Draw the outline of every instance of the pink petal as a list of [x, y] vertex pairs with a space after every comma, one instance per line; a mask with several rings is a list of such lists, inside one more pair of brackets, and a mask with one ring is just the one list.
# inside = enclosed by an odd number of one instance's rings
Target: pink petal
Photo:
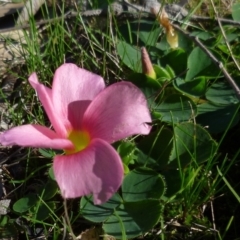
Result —
[[84, 115], [83, 122], [83, 129], [87, 130], [90, 134], [91, 138], [100, 138], [110, 143], [114, 142], [121, 139], [128, 137], [135, 134], [147, 134], [150, 132], [151, 128], [147, 123], [151, 122], [151, 119], [146, 99], [142, 92], [134, 85], [128, 82], [122, 82], [113, 84], [100, 93], [92, 102], [86, 111]]
[[0, 143], [5, 146], [17, 145], [25, 147], [38, 147], [43, 148], [64, 149], [70, 149], [74, 147], [70, 140], [60, 138], [55, 132], [43, 126], [37, 125], [21, 125], [23, 126], [15, 127], [5, 132], [0, 135]]
[[87, 148], [80, 152], [75, 154], [62, 156], [56, 156], [53, 164], [54, 174], [60, 188], [63, 198], [74, 198], [90, 194], [92, 193], [94, 197], [94, 204], [101, 204], [107, 201], [118, 189], [122, 183], [123, 175], [123, 168], [121, 160], [118, 154], [111, 145], [100, 139], [94, 139]]
[[[105, 88], [105, 84], [103, 79], [99, 76], [83, 69], [79, 68], [73, 64], [64, 64], [56, 70], [54, 77], [52, 90], [53, 92], [53, 101], [54, 109], [58, 114], [62, 118], [69, 119], [71, 124], [72, 125], [76, 125], [76, 118], [79, 126], [73, 126], [74, 130], [81, 125], [82, 117], [85, 111], [89, 104], [96, 96], [100, 92]], [[77, 111], [73, 111], [70, 104], [77, 106]], [[67, 128], [69, 124], [65, 123], [65, 125]]]
[[79, 101], [71, 102], [68, 106], [68, 112], [69, 126], [72, 126], [68, 128], [72, 129], [71, 128], [75, 130], [82, 130], [82, 121], [83, 115], [86, 110], [91, 102], [92, 101], [86, 100], [81, 100], [83, 101]]
[[55, 130], [59, 135], [59, 136], [63, 137], [63, 138], [67, 136], [67, 130], [64, 125], [65, 120], [66, 121], [63, 117], [62, 120], [60, 115], [59, 117], [55, 111], [52, 100], [52, 90], [44, 85], [39, 83], [36, 73], [32, 73], [29, 78], [29, 81], [31, 85], [36, 91], [41, 102]]

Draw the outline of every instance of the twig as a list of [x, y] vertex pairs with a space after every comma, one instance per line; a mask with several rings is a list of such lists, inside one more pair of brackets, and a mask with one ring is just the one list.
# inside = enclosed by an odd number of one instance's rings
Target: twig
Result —
[[[199, 16], [195, 16], [195, 15], [191, 17], [190, 20], [196, 22], [203, 22], [216, 21], [216, 19], [209, 17]], [[228, 24], [236, 26], [239, 26], [240, 28], [240, 23], [239, 21], [231, 20], [233, 19], [219, 18], [218, 19], [221, 23]]]
[[[34, 23], [36, 24], [34, 25], [39, 26], [57, 21], [62, 20], [63, 17], [65, 20], [70, 19], [79, 15], [79, 14], [83, 14], [83, 16], [88, 17], [84, 15], [84, 12], [78, 12], [70, 10], [62, 16], [53, 18], [51, 19], [41, 20]], [[8, 32], [10, 31], [23, 29], [27, 29], [31, 27], [31, 24], [25, 23], [27, 24], [22, 24], [18, 26], [16, 26], [9, 28], [4, 29], [0, 29], [0, 33]], [[190, 19], [192, 21], [202, 21], [200, 22], [209, 21], [214, 21], [217, 20], [210, 17], [205, 17], [192, 15]], [[223, 23], [238, 26], [240, 27], [240, 22], [229, 19], [222, 18], [218, 18], [219, 21]], [[155, 16], [152, 17], [155, 18]], [[149, 17], [151, 17], [150, 15]]]
[[211, 1], [211, 3], [213, 7], [215, 15], [216, 15], [216, 18], [218, 22], [218, 24], [222, 33], [223, 37], [228, 49], [232, 59], [233, 59], [234, 62], [239, 71], [240, 71], [240, 68], [232, 52], [232, 50], [228, 42], [225, 32], [223, 28], [220, 19], [219, 21], [218, 13], [212, 0]]
[[[0, 166], [4, 164], [6, 162], [11, 158], [13, 157], [20, 152], [23, 148], [22, 147], [16, 150], [16, 151], [9, 155], [5, 158], [0, 160]], [[27, 156], [27, 154], [25, 154], [25, 155], [20, 158], [21, 159], [18, 158], [19, 161], [18, 162]]]
[[4, 199], [10, 198], [9, 197], [10, 195], [23, 186], [23, 183], [21, 184], [17, 187], [8, 193], [3, 197], [1, 198]]
[[190, 34], [183, 30], [178, 25], [172, 24], [172, 26], [187, 37], [195, 42], [210, 58], [223, 73], [225, 77], [228, 81], [231, 86], [235, 92], [237, 96], [238, 100], [240, 100], [240, 90], [239, 88], [228, 72], [223, 65], [223, 63], [216, 58], [204, 45], [198, 38], [190, 35]]
[[75, 234], [74, 234], [72, 229], [71, 224], [68, 213], [67, 205], [67, 201], [64, 197], [63, 202], [63, 203], [65, 214], [65, 219], [67, 223], [68, 227], [73, 239], [76, 240], [76, 238]]
[[[44, 20], [36, 21], [35, 24], [36, 26], [40, 26], [45, 24], [52, 23], [56, 21], [61, 21], [64, 17], [64, 20], [70, 19], [79, 15], [77, 14], [79, 13], [70, 11], [68, 12], [62, 16]], [[9, 28], [4, 29], [0, 29], [0, 35], [1, 33], [10, 32], [15, 30], [19, 30], [26, 29], [30, 28], [32, 24], [21, 24], [23, 25], [16, 26]]]

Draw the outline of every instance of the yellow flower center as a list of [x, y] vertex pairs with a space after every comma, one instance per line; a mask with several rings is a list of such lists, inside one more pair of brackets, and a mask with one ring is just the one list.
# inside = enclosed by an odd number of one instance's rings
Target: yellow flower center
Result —
[[68, 138], [73, 144], [74, 145], [74, 149], [69, 150], [65, 150], [65, 152], [67, 155], [75, 153], [80, 151], [84, 149], [88, 146], [90, 141], [90, 137], [88, 133], [84, 131], [76, 131], [74, 130], [70, 132]]

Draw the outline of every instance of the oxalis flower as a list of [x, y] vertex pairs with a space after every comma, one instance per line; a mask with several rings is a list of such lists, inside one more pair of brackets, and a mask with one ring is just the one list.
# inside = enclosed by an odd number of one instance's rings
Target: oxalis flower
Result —
[[53, 164], [54, 175], [64, 198], [74, 198], [90, 194], [93, 194], [95, 204], [101, 204], [108, 200], [118, 189], [122, 183], [123, 175], [123, 166], [120, 157], [114, 148], [109, 144], [135, 134], [148, 134], [151, 128], [146, 123], [151, 121], [146, 99], [140, 90], [132, 84], [128, 82], [122, 82], [113, 84], [105, 89], [104, 80], [99, 76], [80, 68], [73, 64], [64, 64], [56, 70], [51, 89], [39, 83], [36, 73], [34, 73], [28, 78], [31, 85], [36, 91], [41, 102], [53, 126], [54, 130], [48, 128], [43, 126], [31, 124], [15, 127], [5, 132], [0, 135], [0, 143], [5, 146], [16, 145], [27, 147], [37, 147], [44, 148], [63, 149], [65, 155], [58, 155], [54, 157]]

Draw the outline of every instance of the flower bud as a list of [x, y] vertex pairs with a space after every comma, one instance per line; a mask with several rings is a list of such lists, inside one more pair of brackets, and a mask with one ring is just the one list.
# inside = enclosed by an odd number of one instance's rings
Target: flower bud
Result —
[[152, 79], [156, 79], [157, 77], [152, 65], [150, 58], [147, 51], [145, 47], [142, 47], [141, 50], [141, 54], [142, 66], [142, 70], [143, 74], [144, 74], [152, 78]]

